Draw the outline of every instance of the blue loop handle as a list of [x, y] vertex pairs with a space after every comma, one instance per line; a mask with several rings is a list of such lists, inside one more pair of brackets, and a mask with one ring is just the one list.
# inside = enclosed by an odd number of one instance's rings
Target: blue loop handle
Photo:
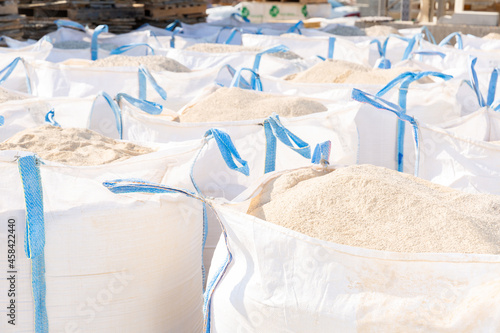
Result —
[[[234, 76], [232, 81], [230, 85], [230, 87], [237, 87], [245, 89], [248, 85], [251, 87], [252, 90], [261, 91], [263, 91], [262, 83], [260, 77], [260, 75], [251, 69], [247, 68], [239, 68]], [[242, 77], [242, 72], [244, 71], [248, 71], [252, 74], [252, 78], [250, 86]]]
[[233, 28], [230, 33], [230, 34], [226, 40], [223, 44], [230, 44], [232, 40], [233, 40], [236, 35], [237, 31], [238, 32], [242, 33], [242, 30], [238, 28]]
[[314, 150], [313, 155], [311, 159], [311, 163], [316, 164], [329, 164], [329, 162], [331, 151], [331, 141], [327, 141], [317, 144]]
[[460, 32], [453, 32], [444, 38], [439, 44], [439, 46], [444, 46], [450, 42], [453, 37], [456, 37], [457, 45], [457, 46], [459, 50], [463, 50], [463, 42], [462, 37]]
[[470, 72], [469, 70], [470, 81], [478, 99], [478, 104], [479, 102], [480, 107], [482, 107], [486, 106], [486, 103], [482, 94], [479, 87], [479, 84], [475, 67], [477, 61], [476, 57], [469, 56], [468, 60], [469, 64], [469, 66]]
[[4, 117], [0, 115], [0, 126], [3, 126], [5, 122], [5, 118]]
[[333, 59], [334, 50], [336, 39], [335, 37], [329, 37], [328, 42], [328, 59]]
[[286, 33], [295, 33], [297, 30], [298, 34], [302, 35], [302, 33], [300, 29], [304, 27], [304, 24], [302, 20], [299, 20], [299, 21], [287, 30]]
[[26, 66], [23, 59], [20, 57], [16, 57], [13, 61], [0, 71], [0, 75], [5, 72], [5, 73], [0, 79], [0, 85], [4, 83], [10, 76], [20, 61], [22, 63], [25, 70], [26, 76], [26, 82], [28, 93], [28, 94], [32, 95], [31, 85], [31, 81], [29, 77], [28, 72], [26, 69]]
[[378, 53], [379, 53], [379, 57], [383, 57], [385, 56], [385, 52], [380, 41], [378, 39], [374, 39], [368, 44], [376, 44]]
[[161, 87], [159, 85], [154, 78], [147, 68], [141, 64], [138, 69], [139, 87], [139, 98], [143, 100], [147, 100], [147, 82], [149, 82], [164, 101], [167, 99], [167, 94], [165, 90]]
[[63, 20], [59, 19], [54, 21], [58, 28], [70, 28], [77, 29], [82, 31], [86, 31], [85, 27], [79, 23], [77, 22], [67, 20]]
[[91, 119], [93, 115], [97, 98], [102, 97], [105, 99], [108, 105], [111, 109], [115, 118], [115, 122], [118, 134], [120, 139], [124, 138], [123, 137], [122, 118], [120, 107], [118, 105], [111, 96], [107, 93], [103, 91], [101, 91], [96, 97], [92, 105], [91, 113], [89, 118]]
[[59, 123], [55, 120], [54, 115], [55, 117], [55, 111], [56, 110], [52, 109], [45, 115], [45, 122], [53, 126], [57, 127], [61, 127]]
[[285, 145], [305, 158], [310, 159], [311, 157], [311, 149], [309, 145], [283, 126], [278, 115], [274, 114], [264, 121], [264, 125], [266, 140], [265, 173], [275, 171], [277, 141], [277, 139], [284, 143]]
[[233, 28], [227, 26], [223, 26], [218, 32], [218, 33], [216, 37], [215, 42], [216, 44], [220, 43], [219, 39], [221, 34], [224, 30], [229, 30]]
[[182, 28], [175, 28], [171, 36], [170, 43], [170, 48], [175, 48], [175, 36], [178, 34], [182, 32]]
[[[432, 71], [416, 72], [410, 72], [402, 73], [383, 88], [376, 94], [377, 97], [381, 97], [393, 87], [400, 83], [398, 103], [403, 113], [406, 113], [407, 103], [407, 95], [410, 84], [424, 77], [433, 76], [440, 78], [444, 80], [448, 80], [452, 78], [452, 76]], [[398, 171], [402, 172], [404, 167], [403, 163], [404, 149], [405, 123], [401, 120], [398, 120], [397, 131], [397, 135], [398, 167]]]
[[236, 13], [232, 13], [230, 17], [233, 19], [237, 20], [238, 21], [237, 19], [239, 18], [244, 21], [242, 22], [250, 23], [250, 21], [247, 17], [240, 15], [242, 14]]
[[168, 31], [175, 31], [173, 30], [177, 27], [182, 27], [182, 22], [180, 20], [176, 19], [175, 21], [167, 25], [165, 29]]
[[375, 67], [381, 69], [390, 69], [392, 65], [391, 64], [390, 60], [384, 57], [382, 57], [377, 60], [375, 64]]
[[421, 29], [421, 32], [427, 37], [428, 41], [435, 45], [437, 44], [435, 39], [433, 35], [430, 31], [427, 26], [423, 26]]
[[253, 68], [252, 66], [253, 71], [257, 72], [259, 71], [260, 63], [261, 59], [264, 54], [269, 54], [281, 52], [285, 52], [289, 51], [289, 48], [284, 45], [279, 45], [260, 52], [256, 54], [254, 61]]
[[491, 107], [494, 103], [494, 102], [498, 80], [500, 69], [500, 68], [494, 68], [492, 72], [490, 78], [488, 91], [487, 100], [487, 105]]
[[446, 56], [447, 55], [443, 53], [438, 51], [428, 51], [422, 50], [424, 51], [417, 51], [411, 52], [410, 58], [411, 57], [416, 55], [427, 56], [438, 56], [444, 59]]
[[94, 31], [93, 36], [92, 34], [91, 49], [91, 60], [95, 61], [96, 60], [98, 59], [98, 47], [99, 49], [98, 41], [98, 37], [102, 32], [106, 32], [106, 34], [109, 30], [107, 25], [99, 25]]
[[[216, 142], [220, 152], [227, 166], [231, 169], [239, 172], [249, 177], [249, 169], [248, 162], [242, 159], [228, 134], [218, 129], [209, 129], [205, 134], [205, 138], [209, 139], [213, 138]], [[235, 163], [238, 162], [239, 166]]]
[[48, 319], [46, 307], [46, 290], [44, 249], [45, 243], [45, 228], [42, 185], [39, 166], [39, 161], [37, 157], [32, 155], [19, 158], [18, 163], [18, 167], [23, 186], [26, 208], [26, 213], [25, 240], [24, 247], [27, 258], [31, 259], [32, 285], [32, 290], [34, 305], [34, 317], [35, 325], [34, 329], [35, 333], [48, 333]]
[[123, 98], [125, 100], [136, 107], [149, 114], [153, 115], [157, 115], [161, 114], [163, 110], [163, 106], [160, 104], [153, 102], [145, 100], [138, 99], [124, 93], [119, 93], [116, 98], [119, 103]]
[[146, 55], [148, 55], [148, 49], [151, 50], [152, 55], [155, 55], [155, 52], [153, 47], [146, 43], [133, 43], [135, 44], [130, 44], [121, 46], [114, 49], [110, 52], [110, 55], [118, 55], [126, 52], [137, 47], [144, 46], [146, 47]]
[[[351, 97], [355, 100], [364, 103], [369, 104], [379, 109], [389, 111], [395, 114], [400, 120], [408, 122], [412, 125], [413, 131], [416, 147], [416, 158], [414, 174], [417, 178], [419, 172], [420, 150], [419, 152], [420, 142], [418, 128], [418, 124], [416, 120], [412, 117], [406, 114], [403, 109], [396, 105], [379, 97], [362, 91], [354, 88]], [[398, 166], [402, 164], [403, 156], [398, 154], [397, 158]]]
[[[237, 70], [232, 67], [232, 66], [228, 64], [221, 67], [221, 68], [218, 73], [217, 77], [219, 77], [220, 73], [224, 70], [227, 69], [229, 73], [233, 79], [234, 81], [234, 78], [237, 72]], [[240, 79], [239, 83], [234, 83], [237, 84], [238, 84], [239, 87], [243, 89], [252, 89], [252, 87], [250, 83], [248, 83], [240, 74]], [[216, 82], [219, 86], [223, 86], [224, 85]]]

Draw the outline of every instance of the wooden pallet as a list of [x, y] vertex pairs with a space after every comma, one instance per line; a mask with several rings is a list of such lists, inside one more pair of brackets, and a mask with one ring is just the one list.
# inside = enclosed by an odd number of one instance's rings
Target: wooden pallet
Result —
[[0, 15], [17, 15], [18, 13], [18, 6], [17, 2], [11, 1], [0, 1]]
[[193, 17], [193, 16], [200, 17], [205, 17], [207, 7], [206, 3], [188, 3], [185, 2], [181, 3], [165, 3], [149, 4], [145, 4], [145, 17], [150, 19], [157, 20], [164, 20], [172, 18], [176, 18], [179, 19]]
[[99, 8], [86, 7], [78, 8], [72, 8], [68, 9], [68, 19], [75, 21], [94, 22], [98, 22], [105, 21], [111, 19], [135, 19], [144, 16], [144, 5], [136, 5], [131, 6], [127, 7], [114, 7], [105, 8], [107, 7]]

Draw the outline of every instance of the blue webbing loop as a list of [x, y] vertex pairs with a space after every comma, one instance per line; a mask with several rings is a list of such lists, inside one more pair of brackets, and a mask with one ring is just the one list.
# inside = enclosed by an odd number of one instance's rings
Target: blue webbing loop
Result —
[[153, 47], [146, 43], [135, 43], [133, 44], [129, 44], [118, 47], [114, 49], [110, 52], [110, 55], [116, 55], [124, 53], [130, 50], [140, 46], [145, 46], [146, 48], [146, 55], [148, 55], [148, 50], [151, 50], [152, 55], [155, 55], [155, 52]]
[[459, 50], [463, 50], [463, 42], [462, 37], [460, 32], [453, 32], [444, 38], [439, 44], [441, 47], [449, 43], [453, 37], [456, 37], [457, 45], [457, 46]]
[[329, 140], [321, 143], [318, 143], [315, 148], [311, 159], [311, 163], [316, 164], [322, 164], [326, 165], [330, 163], [329, 162], [331, 151], [331, 141]]
[[147, 100], [147, 82], [149, 82], [164, 101], [167, 99], [167, 94], [163, 88], [159, 86], [159, 85], [154, 78], [147, 68], [141, 64], [138, 69], [139, 91], [139, 98], [143, 100]]
[[232, 40], [233, 40], [236, 35], [237, 31], [238, 32], [242, 33], [242, 30], [238, 28], [233, 28], [230, 33], [230, 34], [226, 40], [223, 44], [230, 44]]
[[93, 115], [96, 102], [98, 97], [103, 97], [106, 101], [108, 105], [111, 109], [115, 118], [115, 122], [118, 134], [120, 139], [124, 138], [123, 137], [122, 118], [120, 107], [118, 105], [111, 96], [107, 93], [103, 91], [101, 91], [96, 97], [93, 102], [90, 115], [89, 118], [91, 119]]
[[28, 94], [32, 94], [31, 85], [31, 81], [29, 77], [28, 72], [26, 69], [26, 66], [23, 59], [21, 57], [17, 57], [10, 63], [4, 68], [0, 71], [0, 75], [5, 72], [5, 73], [0, 79], [0, 85], [4, 83], [10, 76], [20, 61], [23, 65], [26, 73], [26, 82], [28, 93]]
[[438, 51], [427, 51], [423, 50], [421, 51], [415, 51], [411, 52], [410, 57], [413, 57], [414, 55], [429, 56], [438, 56], [442, 58], [445, 58], [446, 56], [447, 55], [443, 53]]
[[4, 125], [5, 119], [4, 117], [0, 115], [0, 126]]
[[476, 57], [469, 56], [468, 60], [469, 64], [469, 73], [470, 81], [478, 99], [478, 104], [482, 107], [486, 106], [486, 101], [485, 103], [484, 98], [480, 90], [479, 84], [475, 67], [477, 61]]
[[48, 333], [48, 319], [46, 307], [46, 292], [44, 252], [45, 240], [44, 213], [43, 202], [43, 193], [38, 158], [33, 154], [28, 156], [20, 157], [18, 161], [18, 166], [23, 185], [26, 208], [26, 220], [24, 249], [27, 258], [31, 259], [32, 279], [32, 288], [34, 305], [35, 333]]
[[[247, 68], [239, 68], [235, 74], [230, 85], [230, 87], [238, 87], [243, 89], [247, 88], [247, 90], [249, 85], [252, 90], [260, 91], [263, 91], [262, 83], [260, 77], [260, 75], [251, 69]], [[242, 78], [242, 72], [244, 71], [249, 71], [251, 74], [251, 84], [248, 84], [248, 82]]]
[[[416, 120], [412, 117], [408, 115], [397, 105], [383, 99], [379, 97], [362, 91], [357, 89], [353, 89], [351, 97], [355, 100], [360, 102], [369, 104], [379, 109], [389, 111], [393, 113], [401, 120], [408, 122], [412, 125], [413, 129], [415, 142], [416, 146], [416, 159], [415, 166], [414, 175], [418, 177], [419, 167], [420, 154], [419, 149], [420, 143], [418, 131], [418, 124]], [[398, 156], [398, 162], [402, 157], [403, 156]]]
[[125, 93], [120, 93], [116, 95], [116, 99], [119, 103], [123, 98], [125, 100], [136, 107], [149, 114], [153, 115], [157, 115], [161, 114], [163, 110], [163, 106], [160, 104], [153, 102], [145, 100], [135, 98]]
[[182, 27], [182, 22], [180, 20], [176, 19], [175, 21], [167, 25], [165, 29], [168, 31], [174, 31], [174, 29], [178, 26]]
[[232, 13], [230, 17], [230, 18], [234, 19], [238, 21], [237, 18], [241, 18], [244, 22], [249, 23], [250, 23], [250, 21], [247, 17], [240, 15], [242, 14], [236, 13]]
[[302, 156], [308, 159], [311, 159], [311, 149], [308, 143], [305, 142], [286, 128], [284, 126], [281, 122], [278, 115], [274, 114], [263, 122], [265, 132], [266, 140], [265, 174], [274, 171], [275, 171], [277, 140], [278, 139], [288, 147]]
[[421, 29], [421, 32], [427, 37], [428, 41], [435, 45], [437, 44], [435, 39], [433, 35], [430, 31], [427, 26], [423, 26]]
[[91, 42], [91, 60], [95, 61], [96, 60], [98, 59], [98, 51], [99, 47], [98, 42], [98, 37], [102, 32], [106, 32], [106, 34], [109, 30], [107, 25], [99, 25], [94, 31]]
[[[377, 97], [381, 97], [393, 87], [399, 83], [401, 83], [399, 90], [398, 104], [404, 114], [406, 113], [407, 105], [407, 97], [409, 86], [412, 83], [419, 80], [424, 77], [433, 76], [440, 78], [444, 80], [448, 80], [452, 78], [452, 76], [432, 71], [425, 71], [423, 72], [407, 72], [399, 75], [379, 91], [376, 95]], [[402, 120], [398, 120], [397, 143], [398, 171], [403, 172], [404, 143], [405, 129], [405, 124]]]
[[287, 30], [286, 33], [295, 33], [296, 30], [298, 33], [298, 34], [302, 35], [302, 33], [300, 29], [304, 27], [304, 24], [302, 20], [299, 20], [299, 21]]
[[[217, 75], [217, 79], [219, 76], [223, 71], [223, 70], [227, 69], [232, 78], [234, 79], [235, 76], [237, 71], [231, 65], [227, 64], [223, 66], [222, 66]], [[243, 88], [244, 89], [252, 89], [252, 87], [242, 76], [240, 79], [239, 87]], [[215, 83], [220, 86], [223, 86], [223, 84], [221, 84], [216, 81]]]
[[61, 127], [59, 123], [54, 119], [55, 114], [55, 110], [53, 109], [49, 110], [45, 116], [45, 122], [53, 126], [57, 127]]
[[333, 59], [334, 50], [336, 39], [335, 37], [329, 37], [328, 42], [328, 59]]
[[71, 28], [83, 31], [85, 32], [86, 30], [84, 26], [77, 22], [66, 20], [59, 19], [54, 21], [54, 22], [57, 26], [58, 30], [60, 28]]
[[498, 81], [499, 74], [500, 68], [494, 68], [491, 74], [489, 83], [487, 99], [487, 102], [486, 102], [488, 106], [492, 106], [494, 103], [494, 101], [496, 93], [496, 89]]

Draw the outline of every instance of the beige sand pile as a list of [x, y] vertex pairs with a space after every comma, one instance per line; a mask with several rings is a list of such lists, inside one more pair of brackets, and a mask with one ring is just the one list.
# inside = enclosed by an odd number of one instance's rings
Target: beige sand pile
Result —
[[197, 103], [190, 107], [184, 110], [180, 117], [180, 122], [199, 122], [232, 121], [247, 120], [267, 118], [274, 113], [286, 117], [294, 117], [326, 111], [327, 109], [323, 104], [306, 98], [273, 95], [237, 88], [220, 88]]
[[500, 34], [498, 33], [497, 33], [492, 32], [483, 37], [485, 39], [492, 39], [496, 40], [500, 39]]
[[348, 245], [386, 251], [418, 253], [423, 252], [500, 254], [500, 196], [477, 194], [470, 194], [428, 182], [410, 175], [375, 166], [359, 165], [339, 169], [329, 173], [321, 171], [297, 170], [281, 176], [265, 185], [262, 193], [253, 199], [248, 213], [271, 222], [323, 240]]
[[137, 56], [114, 55], [101, 59], [99, 59], [91, 63], [90, 66], [95, 67], [137, 67], [142, 64], [150, 70], [155, 71], [186, 72], [190, 72], [191, 70], [173, 59], [168, 58], [164, 56], [157, 55], [143, 56]]
[[375, 25], [364, 29], [366, 36], [375, 37], [379, 37], [381, 36], [386, 37], [390, 34], [393, 34], [400, 35], [398, 30], [392, 27], [383, 25]]
[[[399, 67], [387, 69], [374, 69], [354, 63], [340, 60], [327, 60], [317, 64], [305, 71], [285, 77], [285, 80], [289, 80], [294, 82], [307, 83], [337, 83], [342, 84], [373, 84], [384, 85], [404, 72], [415, 71], [414, 69], [405, 67]], [[428, 83], [433, 81], [428, 78], [424, 78], [418, 81], [420, 83]]]
[[12, 91], [10, 91], [0, 87], [0, 103], [2, 103], [15, 100], [21, 100], [29, 98], [21, 94], [18, 94]]
[[354, 73], [366, 73], [372, 70], [371, 68], [358, 64], [346, 61], [338, 60], [332, 60], [328, 59], [318, 63], [305, 71], [287, 76], [284, 80], [289, 80], [294, 82], [309, 83], [344, 83], [347, 78]]
[[239, 45], [231, 45], [212, 43], [200, 43], [189, 46], [185, 49], [188, 51], [200, 52], [209, 53], [222, 53], [243, 52], [258, 52], [262, 49], [259, 47], [251, 47]]
[[[222, 53], [245, 52], [259, 52], [265, 50], [259, 47], [253, 47], [238, 45], [232, 45], [209, 43], [199, 43], [188, 47], [186, 50], [190, 51], [208, 53]], [[300, 59], [301, 57], [295, 53], [290, 51], [280, 52], [270, 53], [269, 55], [277, 57], [291, 60], [292, 59]]]
[[100, 165], [128, 159], [132, 157], [153, 152], [153, 149], [136, 145], [131, 143], [118, 141], [108, 138], [90, 130], [73, 128], [61, 128], [49, 125], [45, 125], [35, 128], [27, 129], [18, 133], [4, 142], [0, 143], [0, 150], [16, 150], [27, 151], [35, 153], [43, 159], [70, 165], [81, 166]]

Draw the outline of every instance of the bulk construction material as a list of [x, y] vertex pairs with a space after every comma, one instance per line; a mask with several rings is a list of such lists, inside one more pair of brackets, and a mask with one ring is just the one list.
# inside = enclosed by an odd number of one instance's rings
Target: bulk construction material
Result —
[[[498, 243], [494, 239], [499, 221], [483, 219], [484, 211], [478, 207], [498, 210], [498, 197], [483, 195], [469, 197], [479, 206], [468, 211], [468, 219], [460, 219], [459, 210], [466, 207], [444, 207], [438, 202], [419, 211], [419, 214], [437, 214], [428, 221], [421, 219], [423, 230], [416, 235], [404, 232], [405, 224], [398, 226], [385, 219], [397, 219], [401, 211], [377, 220], [377, 211], [394, 208], [413, 209], [408, 206], [417, 202], [416, 198], [402, 196], [394, 200], [391, 189], [381, 183], [400, 180], [401, 184], [391, 184], [400, 189], [414, 189], [412, 194], [426, 201], [430, 192], [450, 199], [455, 194], [458, 202], [468, 197], [456, 191], [441, 187], [413, 178], [378, 169], [380, 173], [358, 175], [350, 171], [368, 171], [374, 167], [359, 166], [343, 170], [339, 169], [325, 175], [300, 181], [313, 175], [321, 175], [324, 171], [301, 171], [289, 177], [284, 173], [276, 173], [251, 187], [247, 193], [239, 198], [242, 202], [214, 204], [225, 231], [215, 252], [206, 295], [206, 318], [211, 332], [327, 332], [333, 330], [341, 332], [381, 331], [386, 332], [461, 332], [498, 330], [500, 326], [500, 297], [497, 291], [500, 286], [500, 256], [493, 254], [450, 253], [437, 252], [415, 253], [377, 250], [325, 241], [246, 214], [253, 195], [261, 195], [259, 202], [282, 203], [288, 195], [302, 189], [301, 194], [288, 198], [287, 207], [283, 207], [283, 215], [299, 220], [286, 222], [305, 232], [309, 232], [313, 229], [325, 236], [333, 235], [326, 219], [331, 219], [334, 226], [349, 228], [356, 216], [367, 225], [348, 237], [344, 237], [344, 243], [357, 244], [365, 236], [364, 244], [371, 243], [379, 248], [420, 251], [425, 245], [411, 244], [417, 238], [423, 239], [429, 251], [440, 249], [475, 252], [498, 253]], [[335, 176], [336, 172], [348, 185], [343, 188], [332, 188], [326, 184], [315, 187], [317, 193], [305, 190], [308, 183]], [[463, 236], [464, 244], [452, 239], [437, 245], [429, 242], [437, 237], [443, 240], [446, 234], [453, 238], [455, 230]], [[452, 222], [469, 224], [477, 233], [465, 236]], [[438, 236], [434, 227], [436, 220], [440, 223], [450, 223], [450, 229]], [[336, 200], [352, 210], [330, 211], [330, 205], [335, 205]], [[392, 234], [402, 232], [405, 236], [384, 244], [384, 237], [393, 240]], [[274, 182], [277, 193], [265, 192], [269, 182]], [[359, 191], [356, 200], [353, 196], [356, 182]], [[371, 206], [370, 220], [364, 217]], [[486, 248], [474, 247], [479, 243], [487, 244]], [[370, 229], [373, 224], [380, 226], [380, 230]], [[483, 235], [480, 242], [475, 237], [478, 233]], [[452, 215], [439, 215], [446, 210]], [[496, 219], [498, 213], [487, 218]], [[415, 231], [418, 226], [407, 226]], [[475, 242], [467, 244], [466, 238]], [[344, 216], [343, 224], [339, 216]]]

